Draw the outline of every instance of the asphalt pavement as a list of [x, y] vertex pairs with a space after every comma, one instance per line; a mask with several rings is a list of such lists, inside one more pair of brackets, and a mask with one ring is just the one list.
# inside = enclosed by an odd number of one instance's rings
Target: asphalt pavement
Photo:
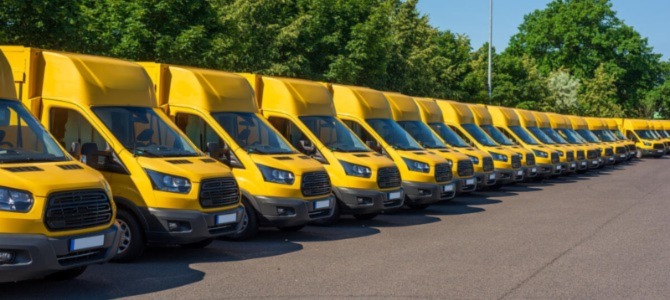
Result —
[[522, 298], [577, 299], [670, 299], [670, 184], [670, 158], [641, 160], [591, 173], [505, 187], [500, 190], [457, 197], [453, 202], [434, 205], [423, 211], [404, 210], [368, 221], [359, 221], [347, 216], [335, 227], [309, 226], [299, 232], [287, 233], [269, 229], [262, 231], [258, 238], [245, 242], [217, 241], [205, 249], [191, 250], [174, 247], [150, 248], [137, 263], [93, 265], [78, 279], [70, 281], [38, 280], [0, 285], [0, 298], [83, 298], [87, 299], [129, 297], [137, 298], [205, 299], [242, 298], [402, 298], [517, 299]]

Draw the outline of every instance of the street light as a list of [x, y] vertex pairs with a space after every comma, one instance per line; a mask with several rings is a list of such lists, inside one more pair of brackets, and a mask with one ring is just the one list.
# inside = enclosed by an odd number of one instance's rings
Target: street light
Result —
[[489, 0], [490, 4], [489, 17], [489, 32], [488, 55], [488, 87], [489, 105], [491, 104], [492, 98], [492, 27], [493, 29], [492, 22], [492, 18], [493, 0]]

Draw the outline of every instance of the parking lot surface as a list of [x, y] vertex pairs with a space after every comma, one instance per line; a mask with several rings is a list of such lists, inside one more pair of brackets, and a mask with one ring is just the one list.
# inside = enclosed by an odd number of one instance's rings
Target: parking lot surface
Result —
[[119, 297], [199, 299], [246, 298], [464, 298], [487, 299], [550, 298], [646, 299], [670, 297], [670, 184], [670, 158], [642, 160], [592, 173], [505, 187], [500, 190], [457, 197], [453, 202], [435, 205], [423, 211], [404, 210], [368, 221], [359, 221], [347, 216], [335, 227], [307, 227], [300, 232], [288, 233], [266, 229], [256, 239], [246, 242], [217, 241], [205, 249], [189, 250], [176, 247], [150, 248], [137, 263], [91, 266], [79, 279], [63, 282], [42, 280], [0, 285], [1, 298], [115, 298]]

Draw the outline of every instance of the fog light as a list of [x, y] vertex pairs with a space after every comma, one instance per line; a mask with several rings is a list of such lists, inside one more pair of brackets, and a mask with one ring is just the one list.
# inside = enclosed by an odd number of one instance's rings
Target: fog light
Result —
[[13, 262], [15, 258], [15, 254], [14, 251], [4, 250], [0, 250], [0, 265], [5, 264], [9, 264]]
[[368, 197], [357, 197], [357, 200], [358, 204], [370, 204], [372, 203], [372, 199]]
[[168, 230], [172, 232], [181, 232], [190, 231], [191, 229], [190, 223], [181, 221], [169, 221], [167, 222], [168, 226]]
[[419, 194], [423, 196], [426, 196], [431, 195], [431, 191], [426, 189], [419, 189]]
[[295, 215], [295, 211], [293, 208], [289, 207], [277, 207], [277, 214], [280, 216], [290, 216]]

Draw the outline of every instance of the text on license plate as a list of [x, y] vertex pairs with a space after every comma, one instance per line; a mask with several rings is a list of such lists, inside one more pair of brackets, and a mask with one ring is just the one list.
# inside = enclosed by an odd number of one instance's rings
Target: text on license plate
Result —
[[400, 199], [401, 197], [401, 192], [397, 191], [399, 192], [393, 192], [389, 193], [388, 197], [390, 201], [391, 200]]
[[523, 170], [519, 170], [518, 172], [517, 170], [517, 175], [519, 176], [523, 175]]
[[453, 191], [454, 188], [453, 185], [449, 184], [451, 185], [444, 185], [443, 188], [443, 192], [449, 192]]
[[319, 209], [328, 208], [330, 205], [330, 200], [320, 200], [315, 202], [315, 209]]
[[104, 245], [104, 235], [98, 235], [82, 238], [72, 239], [70, 242], [70, 251], [76, 251], [80, 250], [93, 248], [100, 247]]
[[497, 177], [496, 176], [495, 174], [489, 174], [489, 180], [493, 180]]
[[237, 220], [237, 215], [234, 213], [230, 214], [216, 215], [216, 223], [217, 225], [231, 223], [235, 223]]
[[466, 179], [465, 184], [468, 185], [473, 185], [475, 183], [474, 179]]

